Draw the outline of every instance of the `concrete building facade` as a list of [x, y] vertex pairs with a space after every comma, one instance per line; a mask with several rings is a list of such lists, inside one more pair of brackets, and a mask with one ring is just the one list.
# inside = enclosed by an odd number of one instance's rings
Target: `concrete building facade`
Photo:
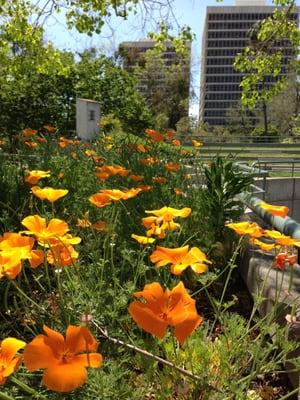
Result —
[[[236, 6], [219, 6], [207, 7], [202, 43], [201, 72], [200, 95], [200, 121], [208, 123], [213, 126], [221, 126], [225, 125], [228, 111], [234, 104], [238, 102], [241, 96], [241, 92], [240, 83], [244, 75], [235, 71], [233, 67], [234, 58], [237, 54], [242, 52], [250, 43], [250, 32], [258, 22], [269, 17], [276, 7], [265, 5], [265, 0], [236, 0]], [[283, 64], [281, 74], [286, 74], [287, 70], [286, 66], [291, 58], [295, 58], [295, 51], [286, 40], [285, 43], [275, 43], [274, 47], [283, 45]], [[273, 84], [275, 78], [267, 77], [266, 87]], [[294, 13], [291, 17], [294, 21], [298, 19], [298, 14]]]

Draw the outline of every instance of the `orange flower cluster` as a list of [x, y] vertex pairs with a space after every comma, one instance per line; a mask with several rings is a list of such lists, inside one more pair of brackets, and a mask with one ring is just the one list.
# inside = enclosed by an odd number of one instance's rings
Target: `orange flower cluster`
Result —
[[123, 177], [127, 176], [130, 172], [131, 171], [124, 168], [125, 167], [117, 166], [113, 166], [105, 165], [101, 167], [99, 167], [97, 168], [97, 172], [95, 175], [101, 180], [105, 180], [111, 176], [113, 176], [118, 175]]
[[[234, 230], [237, 234], [249, 236], [249, 242], [254, 245], [257, 245], [262, 251], [267, 252], [275, 249], [275, 258], [273, 264], [274, 267], [280, 269], [284, 269], [285, 267], [294, 265], [297, 261], [297, 257], [293, 250], [287, 250], [287, 247], [300, 247], [300, 239], [294, 239], [279, 232], [274, 230], [263, 230], [257, 223], [243, 222], [227, 224], [228, 227]], [[260, 206], [272, 214], [284, 218], [288, 212], [288, 207], [282, 206], [276, 206], [265, 203], [260, 203]], [[266, 243], [257, 239], [261, 237], [265, 237], [272, 240], [272, 243]]]
[[169, 162], [164, 165], [164, 166], [167, 171], [171, 172], [175, 172], [179, 171], [181, 167], [180, 164], [172, 162]]
[[155, 176], [153, 177], [152, 178], [153, 182], [160, 184], [165, 184], [167, 180], [166, 179], [165, 177], [161, 176]]
[[22, 232], [34, 236], [38, 242], [39, 245], [47, 249], [46, 256], [48, 263], [59, 268], [72, 265], [78, 257], [78, 253], [74, 249], [73, 245], [79, 244], [82, 240], [78, 237], [74, 237], [70, 234], [68, 225], [65, 221], [58, 219], [51, 219], [47, 225], [46, 219], [36, 215], [26, 217], [22, 221], [22, 225], [28, 229]]
[[58, 145], [61, 149], [62, 147], [62, 149], [67, 147], [71, 145], [77, 145], [81, 143], [80, 140], [76, 140], [68, 139], [62, 136], [59, 138]]
[[155, 142], [163, 142], [164, 140], [164, 135], [161, 133], [152, 129], [146, 129], [145, 131], [146, 135], [150, 138]]
[[114, 202], [122, 200], [127, 200], [134, 197], [143, 190], [140, 188], [133, 188], [126, 191], [122, 191], [118, 189], [101, 189], [99, 193], [97, 193], [89, 197], [89, 201], [93, 204], [100, 208], [104, 207]]
[[143, 298], [145, 302], [135, 301], [130, 304], [128, 309], [130, 314], [139, 327], [161, 339], [165, 336], [168, 326], [171, 326], [175, 328], [174, 334], [178, 341], [183, 344], [188, 336], [200, 325], [203, 319], [197, 312], [195, 302], [188, 294], [182, 282], [181, 282], [171, 290], [167, 289], [164, 291], [159, 283], [155, 282], [145, 286], [143, 291], [134, 293], [135, 298]]
[[[84, 384], [87, 380], [87, 367], [95, 368], [99, 368], [103, 362], [103, 358], [101, 354], [96, 352], [99, 345], [87, 327], [69, 325], [66, 332], [66, 337], [44, 325], [44, 329], [45, 335], [38, 335], [28, 344], [20, 340], [13, 338], [7, 338], [2, 341], [0, 345], [0, 385], [4, 384], [8, 376], [15, 372], [23, 361], [26, 368], [31, 372], [35, 371], [39, 369], [44, 369], [42, 384], [49, 389], [58, 392], [71, 392]], [[16, 356], [16, 353], [24, 347], [23, 355]]]
[[148, 165], [153, 165], [159, 162], [160, 161], [156, 158], [152, 157], [148, 157], [146, 158], [142, 158], [141, 157], [140, 162], [143, 166]]
[[87, 149], [86, 151], [85, 149], [85, 155], [93, 160], [95, 164], [99, 164], [103, 162], [103, 159], [99, 156], [97, 154], [94, 150], [91, 150]]
[[20, 140], [29, 148], [33, 148], [31, 149], [38, 147], [39, 145], [37, 142], [43, 143], [47, 141], [43, 136], [38, 136], [38, 130], [33, 129], [29, 128], [24, 128], [21, 134]]
[[89, 220], [89, 212], [86, 212], [83, 219], [79, 219], [78, 217], [77, 221], [76, 226], [82, 228], [92, 228], [98, 231], [102, 231], [106, 229], [107, 227], [107, 223], [104, 221], [102, 221], [100, 220], [93, 223]]
[[182, 209], [177, 209], [166, 206], [158, 210], [152, 210], [144, 211], [148, 214], [153, 214], [153, 216], [146, 217], [141, 220], [143, 224], [147, 230], [147, 237], [154, 235], [160, 238], [165, 238], [167, 230], [173, 231], [179, 228], [180, 224], [174, 222], [174, 218], [178, 217], [185, 218], [189, 216], [191, 212], [191, 209], [186, 207]]

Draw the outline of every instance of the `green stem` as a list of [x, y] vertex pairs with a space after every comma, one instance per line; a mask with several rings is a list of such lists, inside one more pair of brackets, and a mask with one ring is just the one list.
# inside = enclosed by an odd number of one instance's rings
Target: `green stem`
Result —
[[38, 399], [44, 400], [48, 400], [47, 399], [46, 397], [39, 393], [34, 389], [30, 387], [29, 386], [22, 382], [18, 379], [14, 377], [11, 377], [11, 381], [17, 386], [21, 389], [25, 391], [27, 393], [32, 395]]
[[[16, 283], [14, 280], [11, 280], [11, 281], [13, 285], [21, 295], [34, 305], [36, 307], [44, 312], [46, 312], [46, 310], [41, 306], [33, 300], [28, 296], [26, 294]], [[50, 315], [48, 312], [47, 313]]]
[[6, 393], [0, 392], [0, 399], [3, 400], [15, 400], [15, 398], [8, 395]]
[[298, 393], [299, 391], [299, 387], [298, 387], [291, 392], [280, 398], [279, 400], [283, 400], [287, 399], [293, 395]]

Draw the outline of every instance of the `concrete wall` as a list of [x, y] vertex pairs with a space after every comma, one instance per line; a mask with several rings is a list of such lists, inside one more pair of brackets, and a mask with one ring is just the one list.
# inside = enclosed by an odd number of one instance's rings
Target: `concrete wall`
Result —
[[[300, 342], [300, 272], [300, 267], [298, 264], [291, 268], [282, 271], [272, 267], [274, 258], [274, 254], [270, 253], [267, 254], [262, 251], [249, 246], [241, 255], [239, 263], [239, 271], [251, 294], [255, 297], [263, 297], [265, 299], [259, 308], [259, 312], [262, 317], [269, 316], [274, 319], [276, 315], [272, 314], [275, 302], [278, 311], [276, 318], [277, 322], [282, 326], [286, 326], [287, 322], [285, 316], [290, 313], [293, 307], [297, 308], [296, 316], [298, 321], [290, 327], [288, 332], [289, 338]], [[299, 373], [289, 373], [288, 376], [294, 387], [300, 387]], [[300, 357], [300, 347], [288, 356], [290, 357]], [[292, 369], [292, 367], [287, 360], [286, 365], [287, 370]], [[300, 392], [297, 399], [300, 400]]]
[[284, 178], [279, 178], [275, 177], [273, 178], [259, 179], [255, 180], [255, 185], [265, 190], [265, 193], [259, 194], [255, 194], [256, 196], [261, 198], [270, 203], [280, 205], [285, 205], [289, 207], [290, 211], [289, 216], [295, 220], [300, 223], [300, 178], [294, 178], [290, 177]]

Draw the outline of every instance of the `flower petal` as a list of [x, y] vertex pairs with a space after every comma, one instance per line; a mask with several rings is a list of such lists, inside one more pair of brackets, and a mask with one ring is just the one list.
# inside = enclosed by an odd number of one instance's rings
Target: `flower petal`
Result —
[[71, 353], [76, 354], [84, 352], [96, 351], [98, 346], [97, 342], [91, 333], [86, 327], [80, 326], [74, 326], [70, 325], [67, 329], [66, 334], [66, 347]]
[[19, 350], [25, 347], [26, 343], [23, 341], [13, 338], [5, 338], [1, 343], [0, 349], [1, 351], [1, 358], [6, 360], [7, 363], [11, 361]]
[[81, 386], [86, 382], [87, 378], [87, 372], [85, 367], [81, 366], [75, 362], [73, 363], [72, 362], [65, 364], [58, 364], [50, 366], [44, 373], [42, 383], [49, 389], [58, 392], [69, 392]]
[[151, 309], [147, 305], [137, 301], [135, 301], [129, 305], [128, 311], [131, 316], [140, 328], [144, 329], [145, 331], [154, 335], [162, 339], [165, 335], [166, 331], [168, 325], [167, 322], [161, 319], [153, 313]]
[[187, 337], [200, 325], [203, 320], [203, 317], [193, 313], [191, 313], [186, 319], [175, 327], [175, 335], [178, 341], [182, 344], [183, 344]]
[[58, 360], [55, 356], [54, 351], [49, 345], [45, 343], [46, 335], [38, 335], [25, 347], [23, 356], [24, 358], [24, 363], [27, 369], [32, 372], [41, 368], [47, 368], [53, 365], [57, 364]]
[[80, 354], [76, 355], [72, 361], [72, 363], [75, 362], [84, 367], [98, 368], [102, 365], [103, 361], [103, 358], [101, 354], [99, 353], [89, 353], [87, 354]]

